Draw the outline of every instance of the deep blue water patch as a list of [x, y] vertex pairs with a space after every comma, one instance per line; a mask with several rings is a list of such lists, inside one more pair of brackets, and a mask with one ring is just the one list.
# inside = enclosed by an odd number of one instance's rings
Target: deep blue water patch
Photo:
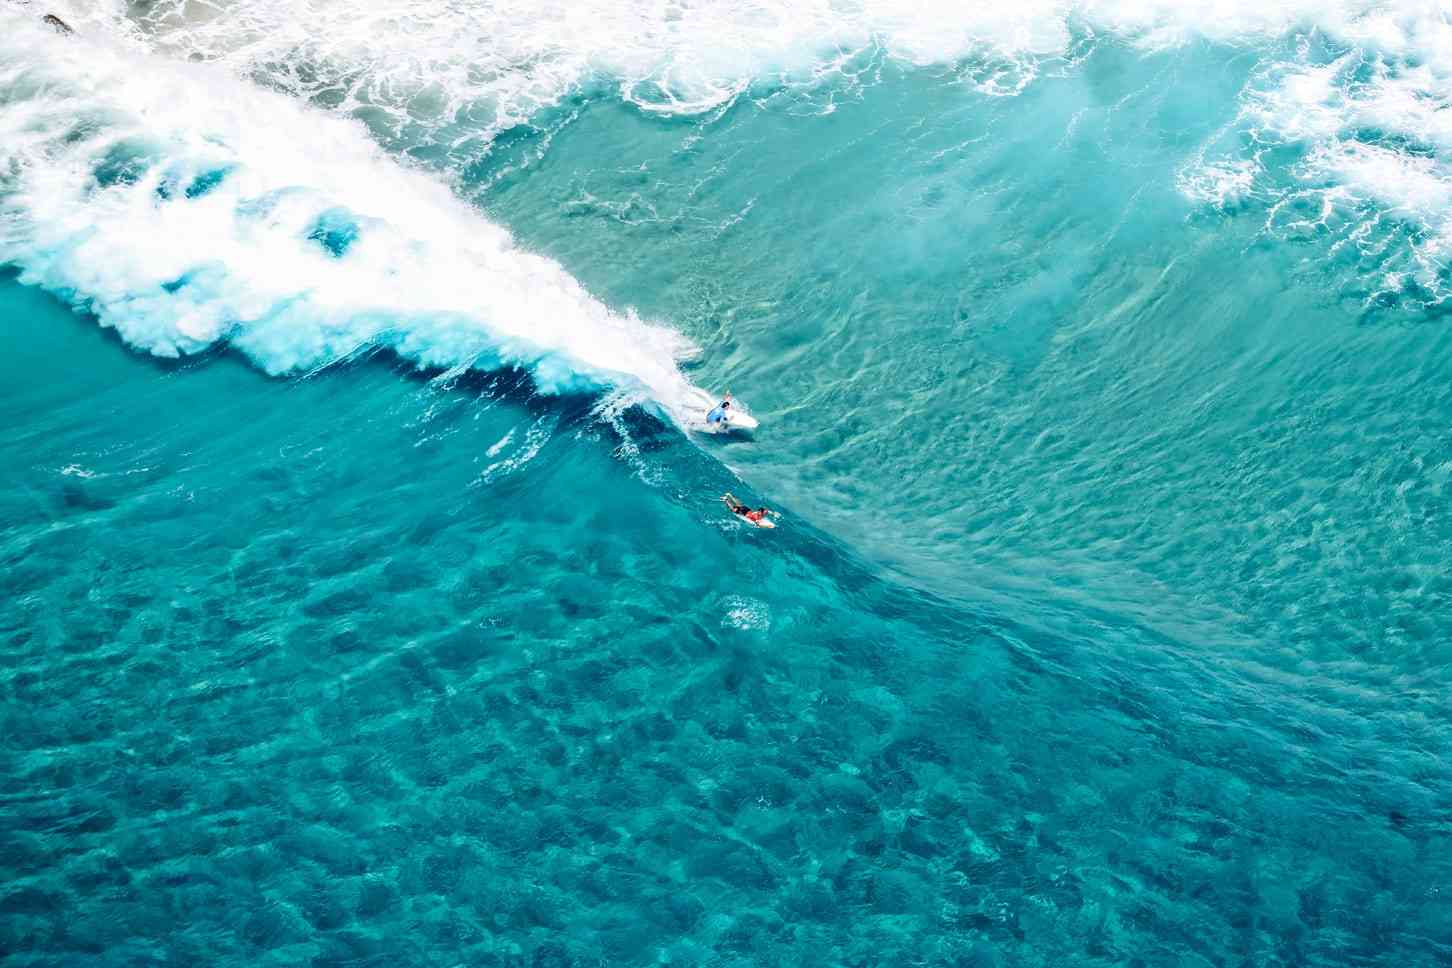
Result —
[[136, 183], [150, 168], [154, 162], [154, 155], [148, 147], [132, 143], [121, 143], [110, 148], [96, 165], [94, 172], [94, 179], [96, 186], [103, 189], [116, 185], [128, 185]]
[[341, 209], [332, 209], [319, 216], [307, 235], [308, 239], [315, 241], [331, 255], [336, 258], [342, 258], [359, 236], [359, 225], [351, 213]]
[[232, 169], [228, 167], [219, 167], [197, 176], [187, 185], [184, 193], [187, 198], [198, 198], [210, 192], [222, 183], [230, 173]]

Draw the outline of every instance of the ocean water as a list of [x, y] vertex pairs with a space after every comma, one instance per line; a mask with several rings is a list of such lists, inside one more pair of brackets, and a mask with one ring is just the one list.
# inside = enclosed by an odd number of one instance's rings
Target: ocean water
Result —
[[[1452, 21], [1433, 3], [1031, 3], [1008, 10], [879, 2], [544, 4], [388, 0], [370, 7], [316, 3], [8, 4], [0, 19], [0, 667], [0, 959], [8, 965], [1440, 965], [1452, 962], [1452, 526], [1445, 511], [1452, 473]], [[702, 402], [729, 388], [762, 422], [752, 439], [693, 434]], [[775, 532], [740, 527], [720, 505], [723, 490], [782, 510]], [[77, 28], [65, 37], [38, 22], [51, 9]]]

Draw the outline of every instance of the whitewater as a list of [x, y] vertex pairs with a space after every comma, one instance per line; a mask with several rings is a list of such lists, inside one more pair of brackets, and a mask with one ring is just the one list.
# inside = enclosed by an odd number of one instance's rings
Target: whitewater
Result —
[[[672, 370], [695, 349], [670, 329], [600, 307], [563, 272], [515, 248], [507, 235], [408, 170], [421, 162], [457, 179], [507, 131], [543, 122], [573, 96], [603, 85], [643, 112], [689, 116], [718, 112], [740, 99], [846, 80], [849, 93], [880, 68], [876, 56], [918, 66], [949, 65], [963, 82], [987, 96], [1016, 95], [1042, 71], [1062, 71], [1093, 48], [1100, 35], [1150, 51], [1207, 41], [1252, 45], [1304, 30], [1303, 39], [1259, 59], [1233, 121], [1203, 143], [1177, 176], [1186, 198], [1222, 208], [1255, 199], [1266, 207], [1266, 232], [1282, 239], [1327, 229], [1358, 250], [1380, 245], [1374, 223], [1385, 215], [1412, 224], [1416, 236], [1380, 258], [1378, 294], [1405, 292], [1440, 304], [1450, 178], [1445, 162], [1452, 28], [1435, 3], [1222, 5], [1191, 14], [1170, 3], [1068, 3], [1056, 0], [1001, 12], [970, 5], [712, 3], [546, 8], [501, 4], [380, 8], [360, 14], [339, 4], [207, 6], [184, 4], [58, 6], [84, 33], [58, 45], [27, 7], [10, 9], [7, 159], [27, 182], [7, 190], [16, 263], [47, 261], [45, 284], [101, 301], [100, 319], [152, 353], [192, 352], [228, 333], [270, 373], [314, 366], [372, 342], [391, 342], [424, 365], [537, 365], [544, 385], [629, 383], [678, 412], [701, 401]], [[100, 280], [58, 254], [76, 249], [63, 225], [86, 223], [91, 250], [120, 251], [119, 232], [153, 238], [157, 247]], [[361, 132], [227, 78], [229, 73], [358, 120], [408, 164], [388, 159]], [[185, 254], [202, 236], [232, 241], [207, 270]], [[1303, 156], [1287, 172], [1263, 160], [1279, 146], [1298, 146]], [[521, 300], [551, 331], [518, 331]], [[141, 290], [183, 282], [186, 289], [148, 300]], [[208, 61], [226, 71], [174, 63]], [[246, 121], [268, 116], [265, 131]]]
[[[1452, 19], [1439, 2], [1040, 0], [1012, 5], [803, 0], [252, 2], [0, 2], [0, 642], [0, 947], [15, 964], [1438, 965], [1451, 961], [1452, 679], [1452, 334], [1445, 323], [1452, 290]], [[728, 389], [762, 421], [753, 438], [693, 434], [702, 409]], [[720, 503], [724, 491], [781, 513], [773, 532], [743, 526]]]
[[527, 367], [544, 391], [611, 386], [681, 409], [694, 400], [676, 365], [692, 346], [669, 330], [605, 308], [552, 261], [518, 249], [506, 231], [473, 213], [434, 179], [388, 161], [352, 122], [315, 116], [286, 99], [227, 79], [214, 70], [142, 60], [122, 47], [89, 44], [17, 18], [5, 39], [5, 260], [24, 268], [23, 280], [61, 294], [140, 349], [163, 356], [197, 352], [224, 340], [273, 374], [311, 370], [370, 348], [386, 348], [435, 369]]

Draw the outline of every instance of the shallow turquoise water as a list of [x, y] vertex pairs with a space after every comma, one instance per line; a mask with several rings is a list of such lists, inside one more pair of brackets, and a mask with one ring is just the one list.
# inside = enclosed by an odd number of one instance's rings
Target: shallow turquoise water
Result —
[[[386, 154], [363, 160], [318, 142], [340, 185], [301, 170], [294, 185], [240, 149], [226, 118], [188, 101], [160, 134], [92, 92], [64, 104], [90, 126], [23, 153], [1, 179], [0, 366], [10, 433], [0, 440], [0, 872], [0, 946], [13, 964], [1434, 965], [1452, 959], [1448, 546], [1452, 358], [1434, 278], [1407, 269], [1438, 229], [1377, 198], [1322, 209], [1314, 145], [1273, 143], [1244, 114], [1270, 60], [1337, 61], [1296, 34], [1249, 48], [1200, 40], [1153, 53], [1116, 41], [1075, 48], [1010, 98], [970, 86], [994, 61], [915, 66], [869, 51], [821, 84], [760, 84], [719, 111], [660, 117], [592, 84], [479, 148], [472, 116], [421, 133], [369, 121]], [[561, 274], [493, 253], [472, 266], [493, 300], [474, 317], [425, 292], [354, 312], [346, 299], [377, 267], [413, 283], [474, 224], [419, 194], [417, 223], [371, 214], [356, 171], [408, 192], [386, 169], [405, 156], [449, 179], [456, 195], [559, 264], [590, 296], [562, 298]], [[732, 388], [764, 422], [754, 441], [698, 441], [672, 424], [672, 392], [648, 355], [590, 354], [612, 338], [655, 346], [625, 308], [692, 339], [691, 383]], [[1203, 161], [1264, 149], [1253, 187], [1206, 202], [1187, 187]], [[24, 174], [115, 127], [75, 196]], [[785, 509], [776, 533], [737, 528], [716, 500], [725, 488]], [[288, 204], [319, 197], [295, 224], [344, 227], [272, 259]], [[217, 82], [217, 101], [268, 109], [290, 139], [324, 123]], [[51, 95], [23, 71], [0, 84], [12, 118]], [[72, 82], [84, 69], [15, 48], [0, 63]], [[217, 235], [212, 252], [164, 251], [191, 213]], [[248, 299], [297, 278], [252, 325]], [[133, 251], [85, 249], [132, 232]], [[501, 337], [509, 305], [530, 325]]]

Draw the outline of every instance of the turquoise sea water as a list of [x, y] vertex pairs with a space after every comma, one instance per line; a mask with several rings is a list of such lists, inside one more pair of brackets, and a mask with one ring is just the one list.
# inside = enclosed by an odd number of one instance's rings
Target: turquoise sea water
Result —
[[[399, 35], [393, 48], [270, 46], [250, 18], [140, 5], [70, 11], [79, 39], [43, 33], [25, 10], [0, 20], [0, 396], [9, 428], [0, 450], [0, 952], [14, 965], [1438, 965], [1452, 960], [1451, 526], [1444, 511], [1452, 458], [1443, 212], [1452, 193], [1435, 27], [1401, 11], [1402, 46], [1346, 12], [1225, 36], [1192, 24], [1173, 43], [1071, 17], [1059, 46], [967, 45], [909, 57], [895, 20], [849, 51], [838, 36], [795, 65], [722, 40], [713, 61], [687, 45], [645, 83], [571, 33], [542, 54], [474, 67], [519, 37], [491, 33], [457, 63], [424, 47], [417, 88], [388, 73], [439, 36]], [[697, 388], [732, 389], [763, 423], [755, 438], [720, 441], [684, 431]], [[784, 511], [775, 533], [739, 527], [719, 505], [724, 489]]]

